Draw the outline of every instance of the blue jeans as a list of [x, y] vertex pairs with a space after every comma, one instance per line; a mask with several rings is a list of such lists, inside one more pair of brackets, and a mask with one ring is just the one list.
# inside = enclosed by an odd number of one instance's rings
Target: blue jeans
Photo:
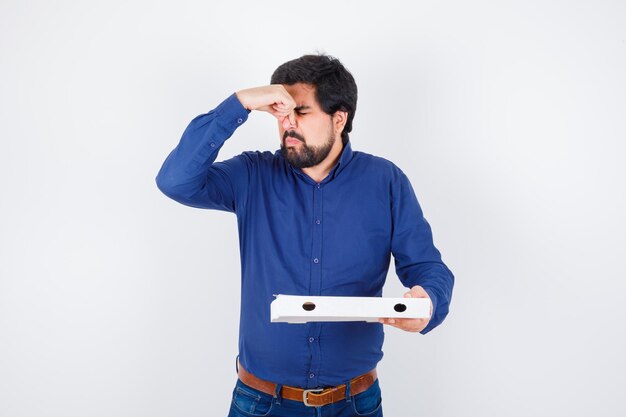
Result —
[[334, 403], [319, 407], [307, 406], [302, 402], [272, 396], [248, 386], [238, 379], [234, 389], [228, 417], [298, 417], [302, 416], [319, 417], [348, 417], [359, 416], [382, 417], [382, 398], [378, 379], [375, 380], [374, 384], [365, 391], [356, 395], [350, 395], [346, 392], [347, 398]]

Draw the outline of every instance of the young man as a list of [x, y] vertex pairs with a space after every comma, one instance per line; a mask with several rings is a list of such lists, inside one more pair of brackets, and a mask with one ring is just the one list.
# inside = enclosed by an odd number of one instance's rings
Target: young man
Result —
[[[188, 206], [233, 212], [237, 216], [242, 266], [242, 284], [237, 383], [235, 387], [229, 416], [287, 416], [312, 415], [310, 407], [320, 407], [322, 415], [344, 416], [361, 415], [382, 416], [381, 394], [375, 367], [382, 357], [383, 323], [423, 335], [441, 323], [447, 315], [455, 279], [433, 244], [432, 234], [407, 176], [389, 160], [352, 150], [349, 138], [357, 102], [357, 86], [352, 76], [336, 58], [324, 55], [306, 55], [280, 65], [271, 77], [271, 85], [237, 91], [208, 113], [195, 117], [187, 127], [177, 147], [169, 154], [156, 178], [159, 189], [170, 198]], [[270, 322], [270, 306], [275, 294], [380, 297], [393, 253], [396, 272], [403, 285], [409, 289], [405, 296], [431, 299], [431, 319], [381, 319], [379, 323], [353, 322], [317, 322], [297, 325]], [[268, 112], [278, 119], [280, 151], [247, 151], [221, 162], [215, 162], [220, 148], [253, 110]]]

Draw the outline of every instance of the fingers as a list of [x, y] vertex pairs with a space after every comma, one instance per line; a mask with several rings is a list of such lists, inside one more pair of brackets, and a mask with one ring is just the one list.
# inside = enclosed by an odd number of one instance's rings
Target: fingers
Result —
[[[276, 117], [286, 130], [290, 126], [295, 125], [295, 114], [293, 110], [290, 111], [286, 108], [281, 106], [275, 103], [272, 107], [271, 113]], [[288, 116], [289, 121], [289, 125], [285, 125], [284, 122]]]
[[410, 291], [416, 298], [426, 298], [430, 300], [430, 316], [432, 316], [433, 307], [433, 303], [432, 300], [424, 288], [418, 285], [417, 285], [413, 287], [412, 287]]
[[248, 88], [240, 90], [235, 93], [238, 99], [245, 108], [249, 110], [257, 110], [269, 112], [271, 113], [273, 105], [278, 104], [279, 108], [274, 107], [274, 110], [279, 110], [286, 113], [283, 115], [286, 116], [296, 107], [295, 101], [284, 86], [279, 84], [273, 84], [273, 85]]
[[[428, 324], [430, 318], [411, 319], [407, 318], [380, 318], [378, 323], [387, 324], [399, 328], [406, 331], [415, 332], [421, 332]], [[404, 298], [430, 298], [427, 292], [420, 286], [416, 285], [403, 295]], [[432, 315], [432, 300], [431, 302], [431, 317]]]
[[286, 116], [285, 112], [280, 110], [281, 109], [277, 109], [275, 104], [264, 106], [263, 106], [256, 109], [257, 110], [267, 112], [278, 119], [280, 122]]
[[417, 285], [413, 287], [412, 287], [410, 291], [411, 295], [412, 293], [415, 298], [429, 298], [429, 297], [426, 291], [421, 286]]
[[285, 117], [289, 117], [290, 124], [295, 124], [296, 120], [295, 114], [294, 110], [296, 106], [296, 102], [283, 85], [272, 85], [273, 91], [278, 94], [274, 102], [271, 106], [276, 113], [275, 115], [279, 120], [279, 121], [283, 122]]
[[295, 118], [292, 120], [291, 117], [294, 113], [292, 109], [281, 104], [273, 104], [272, 107], [274, 111], [281, 115], [283, 117], [289, 115], [291, 121], [295, 121]]
[[400, 329], [405, 331], [414, 332], [419, 332], [423, 330], [427, 326], [429, 319], [404, 319], [400, 318], [396, 319], [392, 318], [380, 318], [378, 323], [386, 324]]
[[281, 98], [278, 102], [286, 108], [290, 110], [293, 110], [296, 106], [295, 100], [293, 98], [285, 88], [283, 85], [280, 85]]
[[276, 113], [280, 118], [289, 117], [289, 123], [290, 121], [292, 125], [296, 123], [296, 117], [295, 113], [292, 108], [289, 107], [291, 106], [286, 106], [282, 104], [273, 104], [272, 107]]

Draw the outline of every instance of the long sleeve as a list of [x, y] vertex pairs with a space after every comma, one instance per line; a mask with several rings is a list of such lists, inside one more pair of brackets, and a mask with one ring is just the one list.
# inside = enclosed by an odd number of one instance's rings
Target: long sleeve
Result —
[[433, 306], [433, 314], [427, 327], [419, 333], [425, 334], [443, 322], [448, 313], [454, 282], [454, 275], [442, 261], [440, 253], [434, 245], [431, 228], [425, 218], [409, 180], [403, 172], [399, 171], [392, 187], [392, 207], [393, 229], [391, 246], [395, 262], [396, 273], [405, 287], [410, 288], [416, 285], [422, 286], [432, 300]]
[[215, 162], [219, 151], [225, 142], [247, 119], [249, 112], [233, 93], [213, 110], [195, 117], [186, 128], [177, 146], [173, 149], [164, 162], [156, 178], [156, 184], [163, 193], [174, 200], [192, 207], [221, 210], [235, 212], [240, 201], [245, 198], [249, 181], [251, 159], [248, 151], [222, 162]]

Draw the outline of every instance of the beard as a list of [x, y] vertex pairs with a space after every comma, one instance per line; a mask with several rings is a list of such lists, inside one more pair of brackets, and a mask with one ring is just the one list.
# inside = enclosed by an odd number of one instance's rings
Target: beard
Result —
[[[285, 131], [281, 145], [281, 152], [284, 158], [293, 166], [297, 168], [307, 168], [318, 165], [320, 163], [328, 156], [334, 144], [335, 140], [332, 123], [331, 123], [326, 142], [319, 146], [311, 146], [307, 145], [304, 137], [293, 131]], [[302, 143], [293, 147], [286, 147], [285, 142], [287, 137], [293, 137], [300, 140]]]

